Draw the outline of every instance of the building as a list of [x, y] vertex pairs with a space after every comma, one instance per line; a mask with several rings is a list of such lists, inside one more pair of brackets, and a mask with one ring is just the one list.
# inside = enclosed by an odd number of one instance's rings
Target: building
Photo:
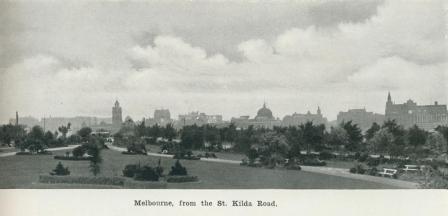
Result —
[[160, 125], [165, 126], [167, 124], [171, 124], [173, 122], [171, 118], [170, 111], [167, 109], [158, 109], [154, 111], [154, 122]]
[[396, 120], [398, 124], [408, 127], [415, 125], [426, 130], [432, 130], [440, 125], [448, 125], [448, 114], [446, 105], [440, 105], [437, 101], [432, 105], [419, 105], [415, 102], [410, 99], [405, 103], [401, 104], [395, 104], [392, 100], [390, 93], [389, 92], [386, 104], [385, 115], [385, 120]]
[[236, 118], [232, 118], [231, 121], [237, 128], [248, 128], [249, 126], [253, 126], [256, 128], [272, 128], [275, 126], [281, 126], [281, 120], [278, 120], [280, 119], [274, 117], [272, 111], [268, 108], [266, 107], [266, 103], [264, 103], [262, 108], [261, 108], [257, 111], [257, 115], [252, 119], [249, 118], [249, 116], [243, 116]]
[[311, 122], [314, 124], [322, 124], [326, 125], [328, 124], [328, 120], [324, 117], [323, 116], [320, 107], [317, 108], [316, 114], [312, 114], [309, 110], [306, 114], [303, 114], [295, 113], [291, 115], [287, 115], [283, 118], [282, 125], [283, 126], [297, 126], [303, 124], [307, 122]]
[[206, 124], [215, 125], [220, 125], [224, 123], [222, 117], [222, 115], [208, 115], [204, 113], [199, 113], [198, 111], [196, 112], [191, 112], [187, 114], [179, 115], [176, 125], [178, 128], [183, 126], [192, 125], [197, 124], [195, 125], [201, 126]]
[[337, 123], [339, 124], [343, 122], [353, 121], [351, 122], [355, 124], [356, 124], [364, 131], [370, 128], [373, 123], [376, 122], [376, 123], [381, 125], [384, 121], [385, 116], [381, 114], [371, 112], [367, 112], [365, 108], [361, 109], [350, 109], [346, 112], [340, 112], [337, 116]]
[[112, 126], [115, 128], [120, 128], [122, 124], [123, 120], [122, 119], [122, 109], [118, 101], [117, 100], [112, 108]]

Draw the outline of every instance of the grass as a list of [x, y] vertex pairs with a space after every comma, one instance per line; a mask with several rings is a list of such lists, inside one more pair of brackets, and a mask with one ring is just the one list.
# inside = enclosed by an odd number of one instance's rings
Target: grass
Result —
[[[393, 188], [393, 186], [377, 183], [321, 174], [302, 171], [286, 170], [275, 170], [245, 167], [237, 165], [211, 162], [181, 160], [182, 165], [186, 167], [189, 175], [194, 175], [199, 177], [199, 182], [187, 183], [169, 183], [167, 188], [204, 189], [254, 189], [256, 188], [269, 189], [378, 189]], [[0, 188], [111, 188], [117, 188], [115, 187], [92, 185], [72, 185], [62, 184], [50, 185], [38, 183], [38, 176], [47, 174], [56, 166], [59, 161], [54, 159], [52, 155], [37, 155], [33, 156], [15, 156], [0, 158]], [[101, 172], [100, 176], [122, 176], [122, 170], [126, 164], [136, 163], [147, 164], [151, 166], [155, 166], [160, 158], [141, 155], [123, 155], [119, 152], [108, 150], [102, 150], [103, 162], [101, 166]], [[89, 171], [88, 167], [89, 161], [61, 161], [65, 167], [69, 167], [72, 176], [93, 176]], [[167, 174], [176, 160], [169, 158], [161, 158], [161, 164], [164, 168], [164, 173]], [[62, 155], [66, 151], [54, 152], [55, 155]]]

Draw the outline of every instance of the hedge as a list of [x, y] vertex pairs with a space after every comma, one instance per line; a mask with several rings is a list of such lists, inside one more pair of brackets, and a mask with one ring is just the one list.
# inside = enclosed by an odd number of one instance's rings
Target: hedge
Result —
[[56, 176], [40, 175], [39, 178], [39, 182], [42, 183], [50, 183], [56, 184], [60, 183], [71, 184], [91, 184], [108, 185], [123, 186], [125, 181], [125, 179], [118, 177], [97, 177], [75, 176]]
[[130, 152], [125, 151], [121, 152], [121, 154], [128, 155], [147, 155], [147, 153], [142, 152], [144, 153]]
[[14, 155], [52, 155], [52, 152], [46, 151], [37, 153], [27, 152], [18, 152]]
[[75, 157], [71, 156], [67, 157], [67, 156], [56, 155], [55, 154], [54, 159], [61, 160], [65, 160], [80, 161], [90, 160], [92, 158], [90, 157]]
[[179, 183], [190, 182], [194, 182], [198, 181], [198, 177], [196, 176], [167, 176], [166, 179], [167, 182], [172, 183]]
[[125, 188], [134, 189], [163, 189], [167, 188], [167, 184], [166, 182], [154, 181], [141, 181], [127, 180], [124, 182], [124, 186]]

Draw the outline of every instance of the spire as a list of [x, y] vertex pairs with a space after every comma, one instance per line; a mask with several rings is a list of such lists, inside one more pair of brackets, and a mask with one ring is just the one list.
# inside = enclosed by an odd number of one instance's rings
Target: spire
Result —
[[391, 97], [390, 92], [388, 92], [388, 96], [387, 101], [390, 102], [391, 102]]
[[317, 113], [319, 115], [321, 115], [321, 111], [320, 106], [318, 106]]
[[118, 99], [117, 101], [116, 99], [115, 106], [116, 107], [120, 106], [119, 105]]
[[18, 126], [19, 122], [18, 110], [17, 112], [16, 110], [16, 120], [15, 118], [16, 122], [15, 120], [15, 125]]
[[266, 102], [264, 100], [263, 107], [264, 108], [266, 108]]

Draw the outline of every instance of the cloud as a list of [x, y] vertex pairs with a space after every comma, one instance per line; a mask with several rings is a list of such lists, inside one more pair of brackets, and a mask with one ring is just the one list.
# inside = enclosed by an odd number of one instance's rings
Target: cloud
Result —
[[[260, 102], [267, 100], [274, 108], [274, 112], [279, 116], [293, 112], [302, 112], [320, 105], [329, 119], [334, 119], [338, 112], [345, 109], [366, 106], [375, 112], [383, 112], [386, 92], [391, 90], [398, 100], [409, 96], [425, 104], [428, 98], [447, 102], [447, 66], [443, 8], [439, 2], [403, 1], [387, 1], [378, 7], [376, 14], [369, 18], [330, 26], [308, 25], [289, 28], [273, 37], [250, 37], [235, 44], [227, 44], [244, 57], [241, 61], [233, 61], [219, 52], [211, 52], [185, 38], [174, 34], [150, 35], [148, 41], [127, 46], [127, 53], [117, 53], [114, 58], [122, 57], [117, 68], [104, 67], [94, 61], [74, 67], [70, 60], [48, 55], [38, 55], [28, 58], [6, 68], [4, 73], [0, 75], [1, 81], [2, 111], [1, 116], [9, 116], [17, 109], [30, 113], [66, 113], [110, 113], [110, 102], [118, 97], [129, 113], [144, 116], [150, 113], [149, 108], [168, 107], [175, 113], [198, 109], [215, 113], [223, 112], [227, 117], [248, 114], [248, 109], [255, 111]], [[100, 49], [105, 53], [109, 49]]]

